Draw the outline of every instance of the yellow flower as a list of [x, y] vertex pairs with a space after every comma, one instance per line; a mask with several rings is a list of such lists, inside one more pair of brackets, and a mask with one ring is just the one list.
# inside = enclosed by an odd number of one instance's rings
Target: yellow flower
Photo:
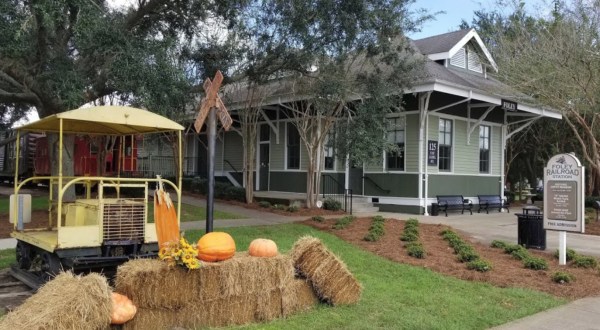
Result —
[[166, 247], [162, 247], [159, 251], [158, 255], [160, 259], [166, 258], [165, 257], [168, 253], [168, 249]]
[[195, 249], [191, 247], [187, 247], [183, 249], [185, 254], [197, 255], [198, 254], [197, 249]]
[[196, 269], [200, 268], [200, 264], [198, 260], [194, 258], [195, 259], [191, 259], [190, 262], [186, 262], [185, 264], [188, 269]]

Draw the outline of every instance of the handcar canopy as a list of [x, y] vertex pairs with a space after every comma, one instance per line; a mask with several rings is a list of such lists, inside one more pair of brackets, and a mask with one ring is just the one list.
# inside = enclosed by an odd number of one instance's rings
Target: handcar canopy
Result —
[[52, 115], [18, 128], [18, 130], [49, 132], [60, 132], [60, 121], [62, 118], [63, 124], [62, 129], [63, 133], [78, 133], [112, 135], [119, 135], [153, 133], [172, 131], [180, 131], [185, 128], [177, 123], [167, 118], [143, 109], [123, 106], [98, 106], [72, 110]]

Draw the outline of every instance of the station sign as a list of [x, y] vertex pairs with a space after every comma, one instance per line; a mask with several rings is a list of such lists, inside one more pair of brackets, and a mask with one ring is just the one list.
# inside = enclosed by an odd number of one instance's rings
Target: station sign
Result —
[[517, 102], [509, 101], [510, 100], [501, 99], [501, 108], [505, 110], [513, 112], [518, 110], [517, 107]]
[[548, 162], [544, 170], [544, 229], [562, 231], [583, 233], [585, 224], [584, 217], [584, 168], [579, 160], [572, 154], [561, 154], [553, 156]]

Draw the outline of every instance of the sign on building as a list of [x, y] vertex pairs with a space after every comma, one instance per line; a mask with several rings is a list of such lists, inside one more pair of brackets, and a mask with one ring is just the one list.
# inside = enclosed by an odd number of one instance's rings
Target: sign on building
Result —
[[517, 103], [512, 101], [501, 99], [501, 108], [508, 111], [517, 111]]
[[584, 233], [584, 168], [576, 157], [571, 154], [560, 154], [554, 156], [548, 161], [547, 165], [544, 169], [544, 229]]
[[427, 161], [429, 166], [437, 166], [438, 164], [438, 141], [430, 140], [428, 140], [428, 152]]

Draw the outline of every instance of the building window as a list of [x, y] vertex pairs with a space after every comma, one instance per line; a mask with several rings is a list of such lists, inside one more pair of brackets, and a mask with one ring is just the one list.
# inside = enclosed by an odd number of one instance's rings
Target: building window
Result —
[[455, 55], [450, 59], [450, 64], [454, 66], [462, 68], [466, 68], [466, 51], [464, 47], [460, 49], [459, 49]]
[[291, 123], [287, 123], [287, 169], [300, 169], [300, 136], [296, 127]]
[[439, 153], [439, 171], [451, 171], [452, 140], [452, 121], [447, 119], [439, 119], [439, 148], [438, 146]]
[[324, 145], [324, 170], [334, 170], [335, 166], [335, 148], [334, 150], [335, 142], [335, 127], [332, 127], [327, 134], [326, 139]]
[[490, 173], [490, 126], [481, 125], [479, 129], [479, 173]]
[[401, 171], [405, 170], [404, 162], [405, 146], [405, 122], [404, 117], [397, 117], [388, 119], [388, 130], [387, 134], [388, 142], [395, 144], [398, 148], [395, 152], [386, 152], [386, 158], [387, 170]]

